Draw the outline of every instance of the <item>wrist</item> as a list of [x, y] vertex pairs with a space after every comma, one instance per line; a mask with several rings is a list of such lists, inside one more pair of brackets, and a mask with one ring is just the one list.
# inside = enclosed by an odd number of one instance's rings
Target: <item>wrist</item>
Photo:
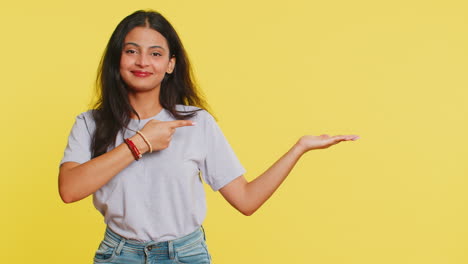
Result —
[[307, 150], [302, 144], [301, 146], [300, 140], [296, 142], [291, 149], [291, 151], [299, 156], [301, 156], [308, 151]]
[[148, 146], [142, 138], [142, 137], [137, 134], [133, 135], [135, 136], [130, 137], [130, 141], [131, 139], [142, 155], [150, 150]]

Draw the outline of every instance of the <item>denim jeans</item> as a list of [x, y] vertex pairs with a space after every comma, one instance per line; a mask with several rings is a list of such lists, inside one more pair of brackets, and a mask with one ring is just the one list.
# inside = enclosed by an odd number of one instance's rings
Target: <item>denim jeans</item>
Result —
[[107, 228], [104, 239], [96, 252], [94, 259], [94, 263], [137, 264], [160, 264], [184, 263], [197, 264], [207, 264], [211, 263], [211, 258], [208, 252], [205, 239], [205, 235], [202, 227], [190, 234], [174, 240], [163, 242], [143, 242], [132, 240], [128, 240], [124, 238]]

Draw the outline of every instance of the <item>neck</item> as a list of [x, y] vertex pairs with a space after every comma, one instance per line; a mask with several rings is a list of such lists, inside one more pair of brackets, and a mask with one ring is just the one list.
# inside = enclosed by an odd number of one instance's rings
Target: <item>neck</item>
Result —
[[[147, 92], [139, 92], [129, 91], [128, 95], [130, 103], [135, 110], [139, 115], [140, 119], [145, 119], [154, 116], [159, 113], [162, 109], [159, 99], [159, 89], [154, 89]], [[138, 117], [132, 113], [130, 118], [137, 119]]]

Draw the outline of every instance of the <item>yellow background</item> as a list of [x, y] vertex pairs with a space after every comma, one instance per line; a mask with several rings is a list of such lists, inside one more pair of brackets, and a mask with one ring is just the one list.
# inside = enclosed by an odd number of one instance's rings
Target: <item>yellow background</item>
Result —
[[97, 65], [110, 35], [120, 20], [137, 9], [151, 8], [162, 12], [178, 30], [192, 60], [198, 80], [224, 132], [247, 171], [246, 178], [252, 179], [264, 171], [303, 134], [359, 134], [363, 139], [306, 154], [274, 196], [254, 216], [246, 217], [235, 211], [219, 194], [208, 191], [209, 212], [205, 224], [209, 246], [215, 263], [257, 263], [384, 264], [388, 263], [455, 264], [468, 263], [468, 107], [467, 76], [468, 64], [468, 3], [462, 0], [330, 1], [254, 1], [248, 0], [226, 1], [59, 1], [3, 1], [0, 5], [1, 97], [1, 180], [0, 191], [1, 219], [0, 259], [2, 263], [90, 263], [105, 230], [102, 217], [94, 208], [90, 198], [68, 205], [61, 203], [57, 188], [58, 163], [62, 157], [68, 135], [76, 115], [88, 109], [93, 96], [93, 86]]

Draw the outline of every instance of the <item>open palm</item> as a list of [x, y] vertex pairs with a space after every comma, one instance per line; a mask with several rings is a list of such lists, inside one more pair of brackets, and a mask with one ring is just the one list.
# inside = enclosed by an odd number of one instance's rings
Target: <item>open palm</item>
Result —
[[343, 141], [353, 141], [359, 139], [359, 136], [355, 135], [343, 135], [331, 136], [327, 135], [323, 134], [325, 135], [315, 136], [309, 135], [301, 137], [298, 142], [299, 147], [300, 145], [304, 150], [304, 152], [315, 149], [324, 149]]

